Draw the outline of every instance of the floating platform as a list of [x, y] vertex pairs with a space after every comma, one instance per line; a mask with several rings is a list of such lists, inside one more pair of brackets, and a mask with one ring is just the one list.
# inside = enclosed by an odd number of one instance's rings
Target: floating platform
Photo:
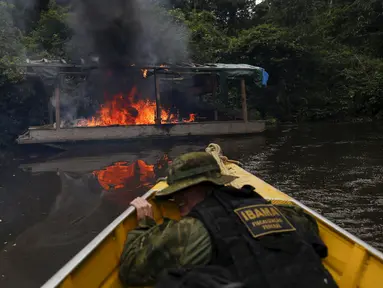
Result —
[[43, 126], [39, 127], [30, 127], [27, 132], [19, 136], [16, 140], [18, 144], [40, 144], [59, 143], [85, 141], [110, 140], [124, 140], [148, 138], [166, 138], [194, 136], [217, 136], [243, 134], [252, 134], [264, 132], [266, 126], [264, 121], [213, 121], [211, 122], [196, 122], [186, 123], [151, 125], [112, 126], [104, 127], [83, 127], [57, 128]]

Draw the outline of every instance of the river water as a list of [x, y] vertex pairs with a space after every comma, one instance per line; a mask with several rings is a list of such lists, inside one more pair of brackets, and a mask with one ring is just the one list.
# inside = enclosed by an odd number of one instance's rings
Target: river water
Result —
[[283, 127], [270, 129], [265, 134], [248, 137], [212, 138], [193, 138], [187, 141], [175, 142], [147, 142], [128, 144], [121, 143], [80, 146], [68, 151], [58, 151], [52, 148], [30, 149], [19, 154], [11, 166], [0, 171], [0, 287], [38, 287], [71, 258], [129, 205], [130, 201], [147, 190], [158, 177], [164, 176], [168, 161], [182, 153], [202, 150], [211, 142], [220, 144], [224, 154], [243, 163], [244, 168], [297, 199], [376, 248], [383, 251], [383, 126], [378, 123], [357, 124], [321, 124]]

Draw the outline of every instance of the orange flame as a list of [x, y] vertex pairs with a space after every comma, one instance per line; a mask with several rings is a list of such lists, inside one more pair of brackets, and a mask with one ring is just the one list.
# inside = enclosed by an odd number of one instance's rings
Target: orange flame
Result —
[[93, 171], [93, 173], [97, 178], [101, 186], [107, 191], [112, 189], [116, 190], [129, 186], [131, 186], [127, 188], [134, 188], [140, 186], [146, 187], [153, 184], [156, 178], [155, 167], [156, 166], [157, 171], [166, 169], [169, 163], [171, 162], [167, 154], [164, 154], [160, 160], [154, 165], [150, 165], [146, 164], [143, 160], [138, 160], [134, 162], [129, 164], [128, 162], [124, 161], [117, 162], [103, 169]]
[[[102, 105], [97, 113], [97, 116], [85, 120], [81, 120], [76, 126], [84, 126], [89, 127], [100, 126], [123, 125], [155, 124], [156, 104], [154, 101], [146, 100], [139, 100], [133, 103], [133, 99], [137, 92], [136, 87], [133, 87], [126, 98], [122, 93], [114, 95], [112, 100], [106, 101], [106, 103]], [[165, 123], [168, 118], [170, 123], [177, 123], [178, 121], [177, 116], [161, 108], [161, 115], [162, 123]], [[194, 122], [196, 114], [190, 114], [188, 119], [183, 119], [182, 122]]]
[[[148, 70], [149, 69], [141, 69], [142, 74], [143, 78], [147, 78]], [[168, 66], [167, 65], [161, 64], [158, 66], [163, 68]], [[170, 70], [166, 68], [167, 69], [163, 69], [166, 71]], [[131, 66], [135, 66], [134, 64]]]
[[[146, 186], [152, 182], [151, 180], [155, 178], [154, 171], [154, 165], [147, 165], [143, 160], [138, 160], [132, 164], [128, 164], [128, 162], [117, 162], [110, 166], [109, 166], [102, 170], [98, 170], [93, 172], [97, 177], [100, 184], [105, 190], [115, 189], [119, 189], [124, 188], [127, 183], [128, 182], [136, 180], [140, 185]], [[137, 170], [138, 176], [136, 173]]]
[[104, 190], [106, 199], [117, 204], [122, 207], [126, 208], [135, 197], [140, 196], [148, 190], [155, 183], [157, 178], [164, 175], [170, 161], [167, 154], [164, 154], [157, 162], [156, 164], [152, 165], [147, 164], [142, 160], [138, 160], [131, 163], [123, 161], [117, 162], [101, 170], [93, 171], [93, 174], [97, 177], [98, 181]]

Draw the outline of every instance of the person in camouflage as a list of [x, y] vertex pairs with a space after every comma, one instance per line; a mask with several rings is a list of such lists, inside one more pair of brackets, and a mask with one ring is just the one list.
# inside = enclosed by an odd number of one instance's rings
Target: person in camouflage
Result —
[[[174, 160], [168, 169], [167, 182], [169, 186], [156, 194], [156, 198], [171, 199], [178, 205], [182, 217], [180, 221], [165, 219], [161, 225], [154, 221], [151, 206], [145, 199], [138, 197], [130, 203], [136, 208], [139, 223], [137, 228], [129, 233], [121, 256], [119, 276], [122, 283], [131, 286], [153, 286], [164, 271], [180, 268], [189, 268], [216, 265], [226, 268], [239, 280], [247, 283], [251, 287], [259, 286], [272, 287], [308, 287], [337, 287], [331, 276], [323, 266], [320, 259], [327, 256], [327, 248], [319, 237], [318, 227], [315, 220], [298, 207], [282, 205], [272, 205], [258, 194], [245, 188], [241, 189], [225, 186], [238, 177], [228, 175], [223, 175], [214, 157], [205, 152], [193, 152], [182, 155]], [[253, 226], [268, 221], [275, 224], [263, 226], [266, 230], [261, 233], [247, 225], [248, 216], [254, 220], [259, 212], [258, 222], [252, 222]], [[247, 213], [243, 218], [239, 217], [242, 210]], [[280, 222], [282, 226], [278, 228], [275, 223]], [[290, 267], [285, 263], [292, 263]], [[254, 210], [245, 211], [250, 208]]]

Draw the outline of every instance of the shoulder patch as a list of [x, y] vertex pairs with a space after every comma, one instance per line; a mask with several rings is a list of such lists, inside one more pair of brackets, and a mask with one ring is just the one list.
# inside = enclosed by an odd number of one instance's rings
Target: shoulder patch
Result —
[[234, 211], [247, 228], [252, 236], [255, 238], [266, 235], [274, 233], [279, 233], [286, 232], [295, 231], [296, 229], [286, 218], [274, 205], [270, 204], [258, 204], [256, 205], [252, 205], [235, 209]]

